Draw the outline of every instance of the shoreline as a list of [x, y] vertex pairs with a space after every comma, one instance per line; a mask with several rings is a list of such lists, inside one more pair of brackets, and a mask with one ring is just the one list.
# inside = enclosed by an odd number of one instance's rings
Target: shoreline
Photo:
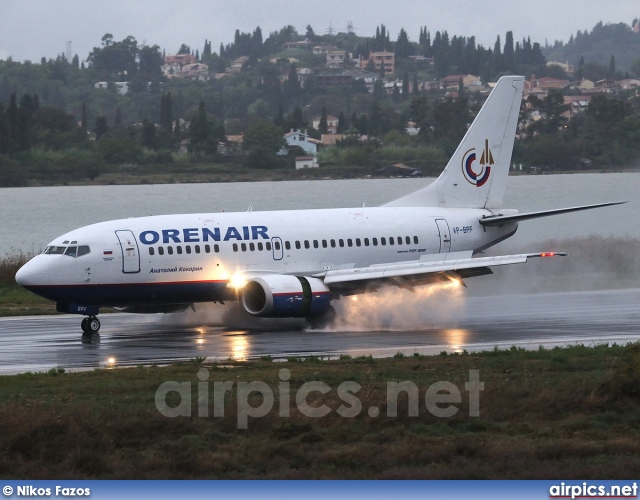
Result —
[[[419, 177], [397, 176], [385, 176], [365, 173], [361, 168], [322, 167], [315, 169], [308, 169], [295, 171], [285, 170], [245, 170], [234, 173], [216, 171], [206, 172], [199, 168], [189, 171], [176, 170], [153, 174], [146, 173], [140, 174], [129, 172], [105, 174], [93, 180], [55, 181], [33, 181], [27, 186], [19, 186], [24, 188], [39, 187], [135, 185], [222, 183], [271, 182], [306, 181], [323, 180], [349, 180], [353, 179], [366, 180], [387, 180], [412, 178], [417, 179], [434, 179], [441, 173], [442, 169], [428, 171], [424, 176]], [[585, 170], [550, 170], [530, 171], [510, 170], [509, 176], [524, 176], [590, 174], [633, 173], [640, 173], [640, 167], [620, 167], [616, 168], [589, 169]]]

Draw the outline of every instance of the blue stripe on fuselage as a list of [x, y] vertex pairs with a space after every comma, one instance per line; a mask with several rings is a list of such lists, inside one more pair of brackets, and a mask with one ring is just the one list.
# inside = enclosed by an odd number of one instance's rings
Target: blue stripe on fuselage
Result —
[[196, 281], [192, 282], [113, 284], [87, 285], [72, 285], [60, 286], [52, 285], [26, 286], [25, 288], [38, 295], [57, 302], [74, 303], [108, 307], [113, 306], [118, 307], [136, 304], [166, 304], [217, 301], [231, 300], [235, 296], [234, 291], [227, 288], [227, 281]]

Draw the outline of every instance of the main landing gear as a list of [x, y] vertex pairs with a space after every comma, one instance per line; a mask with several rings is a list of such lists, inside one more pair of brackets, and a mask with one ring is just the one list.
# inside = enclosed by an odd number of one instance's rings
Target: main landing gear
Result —
[[101, 325], [99, 319], [95, 316], [89, 316], [82, 319], [81, 327], [84, 334], [89, 335], [97, 333], [99, 330]]

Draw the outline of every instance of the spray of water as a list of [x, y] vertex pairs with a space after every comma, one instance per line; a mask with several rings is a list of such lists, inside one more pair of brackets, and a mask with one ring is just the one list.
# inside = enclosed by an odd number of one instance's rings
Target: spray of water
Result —
[[[503, 244], [484, 255], [492, 255], [552, 250], [569, 252], [569, 257], [560, 257], [532, 259], [526, 264], [494, 268], [494, 276], [486, 276], [465, 280], [468, 288], [460, 287], [455, 282], [417, 287], [413, 292], [395, 287], [382, 288], [377, 292], [343, 298], [333, 303], [337, 314], [333, 328], [339, 331], [392, 331], [431, 328], [455, 328], [460, 319], [477, 314], [476, 308], [486, 306], [486, 301], [478, 302], [477, 298], [502, 297], [490, 302], [508, 308], [509, 298], [518, 295], [627, 288], [640, 288], [640, 241], [632, 238], [612, 238], [592, 236], [589, 237], [544, 241], [535, 247], [525, 249]], [[304, 329], [307, 325], [304, 319], [283, 319], [255, 318], [246, 313], [238, 303], [222, 304], [196, 304], [196, 311], [167, 315], [167, 322], [183, 325], [218, 325], [224, 328], [269, 330]]]

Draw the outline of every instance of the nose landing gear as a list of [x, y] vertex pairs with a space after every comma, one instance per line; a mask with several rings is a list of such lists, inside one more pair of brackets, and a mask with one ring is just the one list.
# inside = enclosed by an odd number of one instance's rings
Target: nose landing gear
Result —
[[99, 319], [95, 316], [89, 316], [82, 319], [81, 326], [83, 332], [88, 335], [96, 333], [99, 331], [101, 325]]

